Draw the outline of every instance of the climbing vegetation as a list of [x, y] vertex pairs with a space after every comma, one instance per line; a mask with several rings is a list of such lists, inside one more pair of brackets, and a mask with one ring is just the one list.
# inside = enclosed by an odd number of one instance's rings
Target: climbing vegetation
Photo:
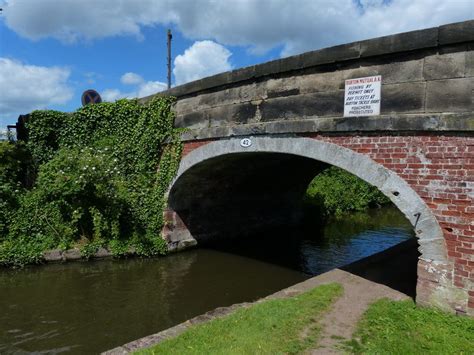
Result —
[[45, 249], [79, 247], [85, 257], [93, 255], [99, 247], [107, 247], [116, 255], [123, 255], [131, 251], [141, 255], [158, 255], [166, 252], [166, 246], [160, 235], [163, 222], [164, 195], [178, 168], [182, 147], [179, 138], [181, 130], [173, 128], [174, 114], [171, 109], [173, 98], [156, 98], [145, 105], [135, 100], [120, 100], [114, 103], [104, 103], [87, 106], [69, 114], [55, 111], [33, 111], [26, 123], [28, 138], [26, 143], [2, 142], [0, 186], [1, 199], [0, 240], [0, 265], [20, 265], [41, 261], [41, 254]]

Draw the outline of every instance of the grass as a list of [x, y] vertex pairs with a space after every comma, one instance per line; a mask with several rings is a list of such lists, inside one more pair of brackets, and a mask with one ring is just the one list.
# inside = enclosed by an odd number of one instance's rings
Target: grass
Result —
[[416, 307], [413, 301], [393, 301], [382, 299], [371, 305], [359, 323], [353, 340], [347, 344], [347, 351], [357, 354], [474, 354], [474, 319], [452, 315], [433, 309]]
[[256, 304], [248, 308], [240, 309], [228, 316], [192, 327], [178, 337], [163, 342], [154, 347], [137, 352], [141, 354], [270, 354], [297, 353], [316, 346], [319, 333], [319, 329], [317, 323], [323, 313], [342, 292], [342, 287], [337, 284], [330, 284], [320, 286], [300, 295], [291, 298], [270, 300]]

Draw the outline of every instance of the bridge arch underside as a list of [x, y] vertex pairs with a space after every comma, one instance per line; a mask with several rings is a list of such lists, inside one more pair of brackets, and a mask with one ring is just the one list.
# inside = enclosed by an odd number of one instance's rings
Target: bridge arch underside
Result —
[[[309, 183], [313, 177], [330, 165], [338, 166], [375, 186], [387, 196], [410, 221], [415, 230], [421, 255], [418, 265], [417, 301], [423, 304], [432, 304], [453, 312], [453, 303], [463, 302], [467, 295], [460, 294], [447, 275], [452, 266], [447, 259], [446, 246], [442, 231], [436, 219], [427, 205], [409, 185], [395, 173], [379, 164], [367, 156], [335, 144], [303, 137], [281, 137], [251, 136], [252, 146], [244, 148], [240, 144], [240, 139], [230, 138], [207, 143], [185, 155], [181, 162], [178, 173], [169, 191], [163, 234], [171, 249], [180, 249], [197, 243], [205, 243], [217, 237], [253, 234], [260, 228], [275, 227], [279, 225], [297, 224], [303, 215], [302, 198]], [[436, 287], [426, 287], [432, 280], [434, 274], [437, 279]]]
[[203, 161], [187, 170], [174, 184], [169, 196], [169, 208], [176, 212], [192, 236], [200, 245], [224, 238], [231, 238], [252, 235], [261, 230], [273, 227], [298, 224], [303, 216], [302, 198], [307, 187], [312, 178], [328, 166], [324, 163], [303, 157], [288, 154], [263, 152], [227, 154]]

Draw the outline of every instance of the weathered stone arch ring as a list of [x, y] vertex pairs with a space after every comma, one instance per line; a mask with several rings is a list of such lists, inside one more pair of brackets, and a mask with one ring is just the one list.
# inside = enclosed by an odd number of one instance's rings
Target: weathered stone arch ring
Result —
[[392, 201], [411, 223], [414, 228], [417, 237], [422, 260], [432, 263], [438, 263], [443, 264], [447, 263], [447, 256], [445, 243], [442, 230], [430, 209], [412, 188], [400, 177], [395, 173], [376, 162], [367, 156], [344, 147], [331, 143], [303, 137], [288, 137], [250, 136], [251, 146], [244, 147], [240, 144], [243, 137], [223, 139], [205, 144], [186, 155], [181, 161], [177, 175], [172, 183], [169, 191], [185, 172], [191, 168], [207, 160], [225, 155], [254, 152], [259, 153], [279, 153], [299, 156], [315, 160], [339, 167], [357, 176], [372, 185], [376, 187]]

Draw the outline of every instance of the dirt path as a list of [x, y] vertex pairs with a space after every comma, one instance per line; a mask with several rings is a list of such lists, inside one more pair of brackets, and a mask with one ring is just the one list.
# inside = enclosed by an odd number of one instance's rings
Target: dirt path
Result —
[[320, 276], [318, 282], [324, 283], [329, 281], [340, 283], [344, 289], [343, 295], [334, 303], [332, 308], [321, 321], [322, 330], [318, 348], [308, 352], [311, 354], [339, 354], [344, 353], [339, 347], [340, 343], [351, 339], [357, 323], [370, 304], [381, 298], [389, 298], [395, 300], [401, 300], [408, 299], [407, 295], [380, 284], [375, 283], [342, 270], [336, 269]]

